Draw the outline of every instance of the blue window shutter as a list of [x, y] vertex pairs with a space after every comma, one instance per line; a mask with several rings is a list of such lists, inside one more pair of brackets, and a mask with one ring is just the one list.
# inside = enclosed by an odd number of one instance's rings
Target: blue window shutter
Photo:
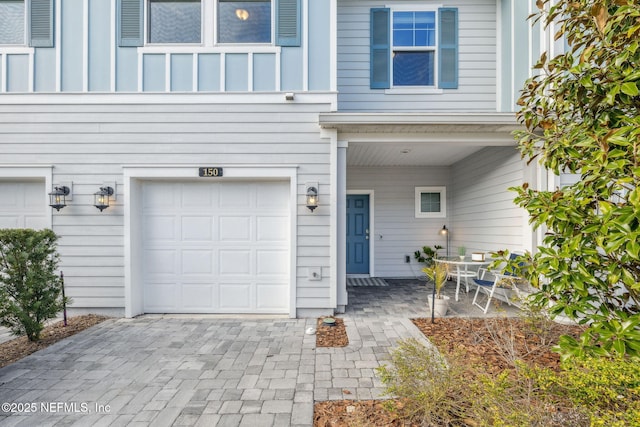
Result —
[[440, 8], [438, 13], [439, 19], [439, 74], [439, 82], [438, 87], [445, 89], [458, 89], [458, 8]]
[[53, 27], [54, 14], [53, 13], [53, 0], [31, 0], [30, 4], [29, 17], [30, 30], [29, 39], [29, 46], [36, 47], [53, 47], [54, 42]]
[[391, 57], [390, 46], [390, 8], [372, 8], [370, 14], [370, 87], [373, 89], [386, 89], [390, 87], [390, 61]]
[[280, 46], [301, 46], [301, 0], [276, 0], [276, 44]]
[[118, 46], [125, 47], [138, 47], [143, 45], [143, 0], [118, 0], [117, 5], [117, 22]]

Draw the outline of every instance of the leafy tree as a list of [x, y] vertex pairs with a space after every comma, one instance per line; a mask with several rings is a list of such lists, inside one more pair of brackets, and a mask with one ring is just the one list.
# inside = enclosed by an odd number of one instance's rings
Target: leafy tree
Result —
[[57, 236], [50, 230], [12, 229], [2, 229], [0, 233], [0, 324], [10, 328], [14, 334], [27, 336], [30, 341], [38, 341], [45, 321], [56, 316], [63, 309], [60, 280], [55, 271], [60, 260], [56, 250]]
[[541, 291], [532, 299], [535, 305], [549, 309], [553, 315], [564, 314], [589, 326], [578, 341], [565, 336], [560, 345], [564, 358], [585, 353], [640, 356], [640, 55], [640, 3], [636, 0], [537, 0], [540, 12], [533, 17], [544, 25], [554, 24], [559, 28], [555, 38], [564, 37], [568, 45], [566, 52], [550, 59], [544, 53], [535, 67], [540, 73], [527, 81], [518, 103], [522, 107], [517, 116], [526, 129], [516, 134], [522, 155], [530, 161], [536, 160], [557, 174], [567, 172], [580, 174], [581, 180], [576, 184], [553, 191], [534, 191], [526, 184], [513, 190], [517, 191], [516, 203], [528, 211], [532, 224], [545, 230], [544, 244], [537, 253], [510, 263], [516, 269], [519, 262], [526, 261], [522, 273]]

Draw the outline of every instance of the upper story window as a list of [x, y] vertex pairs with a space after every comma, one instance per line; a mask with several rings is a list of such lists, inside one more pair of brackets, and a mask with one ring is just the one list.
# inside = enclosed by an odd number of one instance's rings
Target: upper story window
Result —
[[4, 0], [0, 2], [0, 44], [7, 45], [25, 45], [25, 4], [24, 0]]
[[200, 0], [150, 0], [148, 7], [148, 39], [149, 43], [201, 43], [201, 11], [202, 9]]
[[[118, 45], [122, 47], [139, 47], [147, 44], [151, 45], [174, 44], [210, 46], [221, 44], [274, 44], [278, 46], [300, 46], [301, 38], [301, 0], [117, 0], [117, 23]], [[35, 1], [53, 1], [51, 0], [30, 0]]]
[[219, 0], [218, 9], [218, 42], [223, 43], [271, 43], [272, 13], [271, 0], [238, 1], [232, 0]]
[[458, 28], [457, 9], [453, 8], [426, 9], [416, 10], [415, 6], [403, 7], [399, 5], [393, 8], [371, 8], [371, 32], [370, 36], [371, 56], [370, 66], [371, 76], [371, 89], [404, 88], [408, 87], [421, 88], [448, 89], [457, 88], [458, 74]]
[[393, 80], [393, 86], [434, 86], [436, 48], [436, 27], [434, 11], [423, 11], [419, 12], [407, 11], [393, 12], [392, 28], [393, 48], [392, 56]]
[[53, 47], [53, 14], [54, 0], [0, 0], [0, 46], [23, 46], [27, 45], [33, 47]]

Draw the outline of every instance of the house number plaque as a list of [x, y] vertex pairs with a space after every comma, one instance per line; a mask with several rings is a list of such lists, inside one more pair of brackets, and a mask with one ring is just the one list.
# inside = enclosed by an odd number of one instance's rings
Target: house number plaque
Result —
[[199, 176], [202, 177], [222, 177], [223, 175], [223, 168], [221, 167], [199, 167]]

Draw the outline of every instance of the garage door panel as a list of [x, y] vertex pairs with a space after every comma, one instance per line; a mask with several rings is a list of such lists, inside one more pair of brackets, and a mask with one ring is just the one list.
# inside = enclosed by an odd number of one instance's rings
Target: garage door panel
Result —
[[163, 215], [146, 215], [144, 223], [144, 227], [145, 237], [148, 242], [157, 242], [164, 241], [173, 242], [176, 238], [176, 220], [175, 216]]
[[251, 203], [253, 192], [248, 183], [225, 183], [225, 185], [220, 187], [219, 206], [222, 210], [236, 208], [247, 209], [251, 208], [252, 203]]
[[189, 183], [181, 185], [181, 191], [182, 197], [181, 202], [181, 206], [185, 208], [198, 208], [203, 209], [212, 207], [216, 193], [215, 188], [209, 184], [205, 183]]
[[22, 222], [20, 217], [16, 215], [7, 215], [5, 216], [0, 216], [0, 228], [20, 228]]
[[147, 283], [146, 285], [144, 294], [145, 306], [147, 310], [172, 311], [179, 307], [179, 295], [177, 291], [179, 289], [172, 283]]
[[0, 181], [0, 195], [2, 195], [2, 204], [0, 204], [0, 228], [28, 228], [41, 229], [48, 226], [49, 213], [47, 203], [44, 180], [40, 181]]
[[47, 223], [45, 217], [41, 216], [25, 216], [24, 219], [24, 223], [26, 228], [39, 229], [43, 229], [47, 227]]
[[288, 227], [288, 218], [280, 216], [279, 217], [269, 216], [259, 216], [256, 218], [257, 226], [257, 231], [256, 240], [259, 242], [283, 242], [287, 241], [289, 232]]
[[213, 266], [214, 250], [182, 250], [182, 267], [181, 271], [183, 275], [202, 274], [214, 274]]
[[220, 226], [219, 235], [221, 241], [250, 241], [251, 237], [251, 216], [220, 216], [219, 221]]
[[[149, 312], [220, 313], [287, 313], [289, 308], [290, 219], [288, 182], [180, 182], [176, 183], [147, 181], [142, 183], [144, 198], [142, 217], [143, 228], [142, 239], [144, 261], [143, 276], [145, 290], [144, 311]], [[169, 197], [160, 197], [168, 192]]]
[[181, 224], [181, 236], [183, 241], [209, 241], [213, 240], [213, 219], [209, 216], [198, 216], [186, 215], [182, 217]]
[[214, 303], [213, 292], [213, 286], [210, 284], [202, 284], [182, 283], [182, 297], [183, 307], [187, 309], [207, 309], [212, 307]]
[[247, 250], [225, 250], [221, 249], [219, 252], [219, 266], [220, 276], [231, 275], [247, 275], [251, 274], [251, 251]]
[[225, 311], [250, 312], [252, 307], [250, 303], [251, 299], [251, 291], [252, 287], [250, 283], [231, 283], [221, 282], [219, 288], [219, 306], [221, 310]]
[[257, 267], [256, 271], [258, 275], [287, 275], [288, 257], [287, 251], [283, 250], [278, 251], [274, 250], [258, 250], [256, 254], [257, 262]]
[[287, 299], [288, 286], [285, 281], [279, 283], [268, 283], [270, 284], [258, 283], [256, 286], [257, 296], [256, 294], [257, 307], [258, 309], [269, 310], [277, 310], [282, 308], [282, 301]]
[[175, 249], [149, 249], [144, 251], [144, 256], [143, 271], [145, 275], [164, 274], [176, 274], [177, 270], [176, 260], [177, 252]]
[[146, 186], [142, 196], [143, 205], [143, 209], [162, 209], [173, 208], [175, 204], [176, 194], [177, 190], [175, 186], [169, 183], [158, 184], [154, 186]]

